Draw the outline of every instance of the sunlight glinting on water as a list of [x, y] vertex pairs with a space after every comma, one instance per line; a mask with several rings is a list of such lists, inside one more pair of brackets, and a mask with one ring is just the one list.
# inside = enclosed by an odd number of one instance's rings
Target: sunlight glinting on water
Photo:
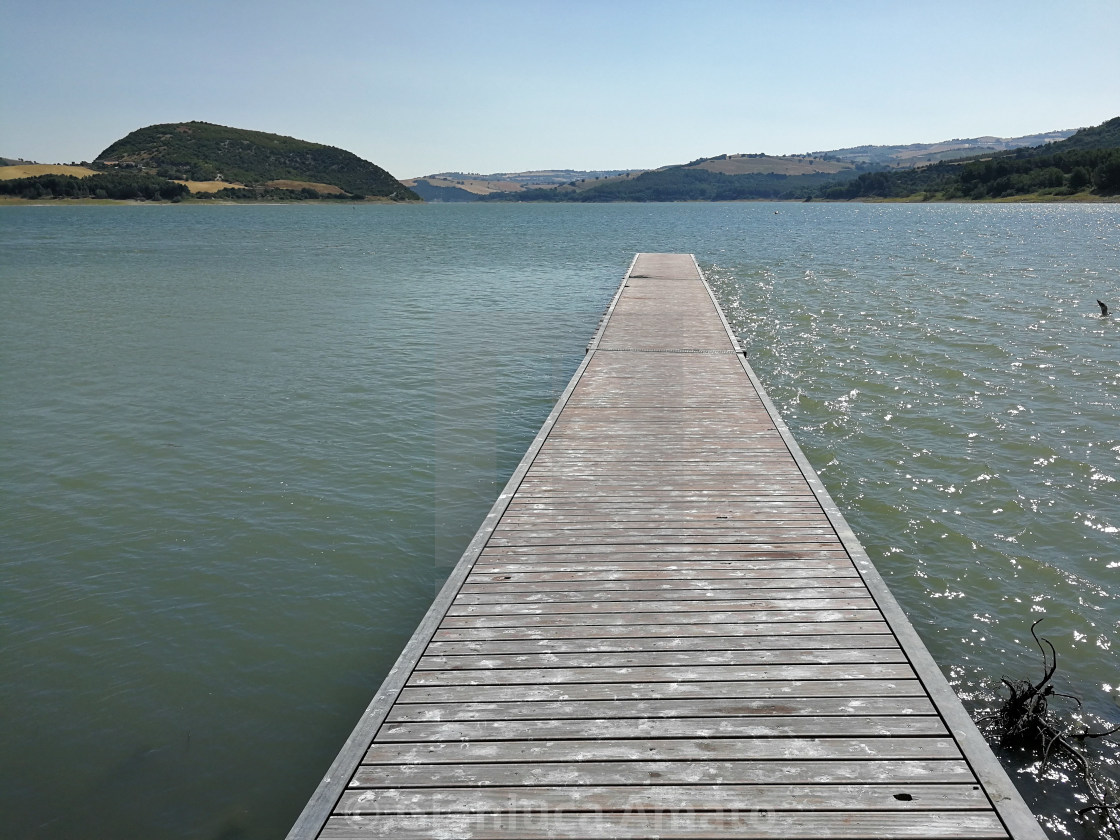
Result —
[[[4, 656], [0, 685], [20, 726], [0, 729], [0, 809], [15, 836], [70, 837], [95, 823], [106, 836], [274, 837], [289, 827], [567, 382], [635, 251], [695, 252], [762, 381], [891, 588], [972, 712], [992, 706], [1002, 677], [1040, 677], [1032, 620], [1059, 651], [1058, 687], [1083, 698], [1086, 722], [1120, 721], [1120, 430], [1120, 319], [1100, 317], [1096, 297], [1120, 303], [1120, 207], [757, 204], [573, 206], [3, 208], [0, 229], [0, 483]], [[1067, 767], [1004, 756], [1028, 799], [1053, 833], [1092, 836], [1073, 813], [1083, 798]], [[1120, 775], [1120, 756], [1111, 741], [1089, 745], [1104, 774]]]
[[[1120, 588], [1116, 587], [1118, 506], [1115, 480], [1120, 476], [1120, 334], [1114, 321], [1100, 317], [1094, 298], [1117, 279], [1098, 280], [1106, 271], [1081, 267], [1071, 255], [1046, 251], [1047, 237], [1001, 228], [996, 210], [951, 208], [939, 212], [967, 217], [947, 232], [926, 224], [920, 212], [904, 213], [891, 227], [893, 248], [843, 265], [814, 250], [781, 266], [715, 260], [710, 273], [755, 368], [867, 549], [970, 708], [979, 711], [998, 703], [1000, 676], [1041, 678], [1041, 659], [1029, 633], [1030, 621], [1046, 616], [1038, 631], [1058, 645], [1063, 687], [1082, 698], [1089, 725], [1116, 719], [1118, 699], [1114, 646], [1120, 641]], [[1063, 785], [1076, 788], [1060, 770], [1033, 768], [1036, 785], [1052, 794]], [[1116, 745], [1090, 743], [1106, 777], [1120, 774]], [[1117, 247], [1115, 214], [1088, 220], [1112, 254]], [[1059, 834], [1069, 832], [1069, 813], [1047, 817], [1047, 827]], [[1033, 211], [1037, 228], [1054, 219], [1042, 208]]]

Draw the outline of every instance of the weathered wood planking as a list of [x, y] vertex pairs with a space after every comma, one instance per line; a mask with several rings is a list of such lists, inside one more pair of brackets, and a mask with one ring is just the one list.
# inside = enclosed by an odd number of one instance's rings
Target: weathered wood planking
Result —
[[1030, 838], [1044, 836], [918, 639], [746, 364], [692, 257], [642, 253], [636, 257], [588, 349], [587, 356], [485, 522], [289, 836], [293, 840], [312, 838]]

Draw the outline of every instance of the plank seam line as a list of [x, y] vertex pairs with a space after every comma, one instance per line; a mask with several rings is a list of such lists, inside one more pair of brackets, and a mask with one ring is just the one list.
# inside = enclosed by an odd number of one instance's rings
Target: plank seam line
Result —
[[729, 350], [703, 349], [681, 348], [647, 348], [625, 347], [600, 347], [599, 350], [605, 352], [661, 353], [686, 354], [717, 355], [736, 355], [741, 351]]
[[[576, 758], [535, 761], [524, 758], [494, 759], [475, 761], [363, 761], [357, 769], [387, 767], [393, 768], [444, 767], [473, 767], [503, 765], [520, 765], [531, 764], [535, 766], [558, 765], [578, 766], [591, 761], [601, 765], [622, 764], [631, 765], [644, 763], [694, 766], [698, 760], [694, 758], [627, 758], [595, 757], [594, 759]], [[750, 757], [717, 759], [720, 763], [761, 765], [794, 762], [801, 764], [834, 764], [840, 762], [939, 762], [968, 764], [959, 758], [926, 758], [918, 754], [903, 753], [903, 757], [871, 758], [844, 758], [812, 757], [791, 759]], [[377, 746], [403, 746], [413, 742], [383, 742]], [[990, 812], [998, 819], [998, 813], [993, 809], [984, 808]], [[975, 782], [957, 782], [961, 784], [983, 785]], [[359, 790], [364, 789], [357, 785], [347, 790]], [[486, 790], [476, 787], [472, 790]]]
[[[747, 735], [741, 733], [717, 731], [700, 736], [695, 734], [673, 735], [652, 733], [652, 739], [662, 742], [688, 743], [698, 741], [747, 741], [751, 742], [806, 741], [892, 741], [900, 737], [932, 741], [945, 740], [947, 736], [939, 733], [931, 735], [886, 733], [846, 735], [765, 734]], [[546, 737], [534, 736], [531, 732], [526, 735], [488, 738], [475, 736], [468, 740], [473, 744], [503, 744], [584, 742], [589, 741], [622, 745], [645, 744], [651, 740], [651, 734], [642, 733], [629, 737], [621, 735], [606, 737], [577, 732], [570, 735], [551, 734]], [[421, 747], [464, 743], [459, 737], [445, 738], [398, 740], [378, 740], [377, 746], [392, 747], [414, 746]], [[936, 714], [919, 715], [880, 715], [868, 716], [846, 715], [813, 715], [814, 718], [846, 719], [853, 717], [903, 717], [907, 719], [938, 719]], [[428, 723], [427, 725], [452, 728], [461, 723], [493, 723], [484, 721], [445, 721]], [[629, 721], [662, 721], [658, 718], [625, 717], [608, 719], [619, 724]], [[718, 719], [710, 716], [690, 716], [666, 720], [683, 721]], [[417, 722], [392, 722], [386, 726], [401, 728], [414, 727]], [[587, 719], [565, 718], [563, 722], [568, 723]], [[532, 723], [535, 719], [519, 719], [517, 723]], [[749, 724], [753, 718], [745, 718], [744, 722]]]

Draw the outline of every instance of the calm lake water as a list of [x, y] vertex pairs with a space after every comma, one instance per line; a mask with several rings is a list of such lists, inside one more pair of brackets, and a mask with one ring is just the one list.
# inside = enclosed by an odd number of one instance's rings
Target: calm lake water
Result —
[[[1081, 696], [1087, 721], [1120, 723], [1120, 318], [1100, 318], [1096, 297], [1120, 309], [1120, 206], [688, 204], [575, 206], [0, 207], [0, 684], [6, 721], [0, 732], [0, 804], [5, 836], [20, 838], [278, 838], [287, 831], [568, 380], [635, 251], [695, 252], [758, 374], [935, 657], [974, 714], [994, 704], [1001, 676], [1039, 678], [1042, 666], [1028, 628], [1035, 619], [1059, 652], [1058, 688]], [[1007, 766], [1052, 836], [1094, 837], [1072, 813], [1085, 802], [1071, 767], [1006, 754]], [[1118, 748], [1101, 741], [1090, 746], [1102, 777], [1120, 778]]]

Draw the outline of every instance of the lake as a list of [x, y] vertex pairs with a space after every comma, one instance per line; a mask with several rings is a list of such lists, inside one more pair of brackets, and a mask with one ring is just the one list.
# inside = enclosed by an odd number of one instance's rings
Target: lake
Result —
[[[563, 389], [635, 251], [694, 252], [769, 393], [932, 653], [975, 716], [997, 702], [1000, 676], [1040, 679], [1042, 661], [1030, 631], [1033, 620], [1058, 651], [1057, 689], [1080, 696], [1087, 723], [1120, 722], [1120, 319], [1100, 317], [1098, 297], [1120, 310], [1120, 205], [871, 205], [742, 203], [734, 204], [0, 207], [0, 684], [7, 721], [0, 734], [0, 806], [8, 837], [276, 838], [289, 828]], [[1005, 764], [1052, 836], [1093, 837], [1073, 812], [1086, 804], [1071, 765], [1006, 753]], [[1101, 740], [1088, 745], [1101, 776], [1120, 779], [1120, 747]]]

